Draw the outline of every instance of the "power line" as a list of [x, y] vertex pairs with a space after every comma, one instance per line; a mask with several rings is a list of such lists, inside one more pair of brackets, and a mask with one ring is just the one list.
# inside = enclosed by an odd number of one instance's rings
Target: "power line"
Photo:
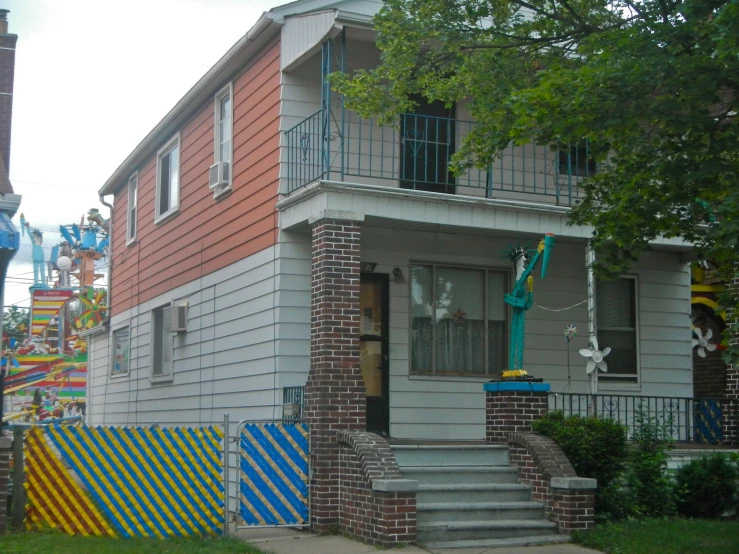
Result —
[[75, 186], [56, 184], [48, 183], [12, 178], [9, 181], [14, 182], [23, 183], [36, 185], [53, 187], [58, 188], [64, 188], [78, 190], [88, 190], [98, 192], [98, 189], [94, 188], [80, 187], [73, 187]]

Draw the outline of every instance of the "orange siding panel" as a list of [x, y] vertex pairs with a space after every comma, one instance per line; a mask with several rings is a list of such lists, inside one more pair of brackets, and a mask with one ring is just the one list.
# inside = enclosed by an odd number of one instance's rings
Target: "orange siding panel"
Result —
[[[275, 244], [278, 238], [276, 206], [279, 171], [280, 44], [274, 41], [234, 80], [233, 155], [233, 193], [217, 202], [208, 186], [208, 169], [214, 159], [214, 107], [212, 102], [206, 105], [181, 129], [180, 212], [173, 218], [159, 225], [154, 224], [156, 172], [156, 155], [139, 168], [138, 220], [137, 241], [126, 247], [127, 191], [124, 185], [115, 193], [114, 208], [112, 298], [112, 311], [114, 315], [200, 277], [218, 270]], [[172, 137], [161, 137], [162, 145]]]

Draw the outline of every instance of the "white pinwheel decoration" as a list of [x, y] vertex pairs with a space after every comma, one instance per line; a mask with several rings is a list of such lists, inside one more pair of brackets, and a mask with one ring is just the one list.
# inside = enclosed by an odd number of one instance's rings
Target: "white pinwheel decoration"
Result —
[[592, 349], [582, 349], [578, 352], [583, 356], [589, 359], [586, 366], [586, 373], [590, 374], [594, 371], [596, 367], [603, 372], [607, 372], [607, 365], [604, 359], [611, 351], [611, 347], [607, 347], [600, 351], [596, 337], [592, 337]]
[[706, 358], [706, 351], [711, 352], [717, 349], [717, 345], [708, 341], [713, 337], [713, 332], [709, 327], [704, 336], [701, 328], [695, 327], [693, 331], [697, 337], [692, 339], [692, 344], [693, 348], [698, 347], [697, 351], [699, 356], [702, 358]]

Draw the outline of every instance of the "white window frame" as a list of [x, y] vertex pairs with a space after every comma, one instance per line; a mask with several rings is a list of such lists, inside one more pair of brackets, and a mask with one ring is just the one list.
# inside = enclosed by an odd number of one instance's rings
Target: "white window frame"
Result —
[[[155, 374], [155, 369], [157, 360], [155, 355], [156, 349], [155, 345], [157, 337], [156, 326], [156, 312], [161, 311], [163, 315], [165, 309], [171, 310], [171, 303], [167, 303], [153, 308], [150, 313], [150, 359], [151, 363], [150, 376], [151, 383], [168, 382], [173, 381], [174, 369], [174, 336], [171, 337], [170, 346], [170, 365], [168, 373], [163, 371], [159, 374]], [[163, 336], [167, 333], [171, 334], [169, 330], [162, 329]], [[171, 319], [171, 311], [170, 316]]]
[[[180, 133], [178, 133], [168, 141], [157, 153], [156, 178], [155, 211], [154, 209], [155, 219], [155, 223], [160, 223], [176, 215], [179, 211], [181, 192], [181, 169], [182, 161], [181, 138]], [[161, 164], [162, 158], [172, 151], [176, 147], [178, 150], [178, 164], [177, 168], [178, 182], [178, 187], [177, 202], [170, 206], [169, 210], [160, 214], [159, 212], [161, 185]]]
[[[413, 369], [412, 349], [410, 333], [413, 323], [413, 319], [411, 307], [412, 297], [412, 269], [414, 265], [432, 266], [433, 270], [431, 298], [435, 303], [436, 283], [436, 268], [443, 268], [474, 270], [483, 271], [485, 275], [482, 301], [485, 307], [485, 312], [487, 316], [487, 299], [489, 295], [487, 273], [492, 272], [501, 273], [506, 276], [505, 282], [510, 286], [511, 278], [511, 273], [509, 269], [505, 268], [442, 262], [436, 262], [416, 260], [410, 260], [409, 264], [408, 293], [408, 328], [409, 332], [408, 345], [408, 374], [410, 379], [423, 379], [436, 378], [456, 380], [460, 378], [464, 380], [481, 379], [488, 382], [492, 376], [496, 375], [489, 370], [489, 352], [485, 347], [484, 358], [485, 373], [464, 372], [460, 371], [442, 372], [437, 371], [435, 363], [431, 371], [417, 371]], [[511, 318], [510, 309], [506, 304], [504, 327], [506, 335], [502, 345], [504, 363], [506, 366], [509, 355], [509, 346]], [[486, 341], [488, 329], [486, 323]]]
[[[598, 387], [604, 390], [623, 389], [639, 389], [641, 385], [640, 322], [640, 305], [639, 301], [640, 293], [639, 280], [637, 275], [631, 274], [622, 274], [617, 278], [632, 281], [634, 289], [635, 330], [635, 344], [636, 374], [622, 374], [612, 373], [610, 369], [606, 373], [601, 372], [598, 376]], [[596, 310], [596, 337], [601, 328], [598, 322], [598, 315]], [[610, 345], [601, 342], [599, 337], [599, 348], [603, 349]], [[619, 328], [605, 328], [606, 331], [613, 330], [619, 330]], [[608, 364], [608, 356], [603, 360]], [[596, 306], [597, 304], [597, 285], [596, 287]]]
[[[126, 244], [130, 245], [136, 241], [136, 236], [138, 228], [138, 211], [137, 207], [138, 195], [138, 170], [129, 177], [127, 189], [128, 198], [127, 211], [127, 223], [126, 232], [127, 240]], [[132, 217], [132, 211], [136, 211], [135, 212]], [[131, 232], [132, 228], [133, 223], [133, 232]]]
[[230, 82], [219, 91], [214, 98], [214, 164], [222, 161], [220, 154], [221, 136], [219, 115], [222, 98], [227, 94], [230, 99], [230, 107], [229, 122], [230, 120], [231, 150], [229, 156], [229, 178], [228, 185], [214, 192], [214, 198], [219, 198], [232, 190], [233, 178], [233, 167], [234, 137], [233, 133], [234, 111], [233, 83]]
[[[110, 369], [109, 374], [111, 378], [116, 378], [128, 376], [131, 371], [131, 333], [132, 329], [128, 322], [127, 324], [119, 326], [111, 330], [110, 339]], [[129, 354], [128, 367], [127, 371], [115, 372], [114, 370], [115, 364], [116, 342], [115, 338], [116, 334], [126, 329], [128, 330], [128, 350]]]

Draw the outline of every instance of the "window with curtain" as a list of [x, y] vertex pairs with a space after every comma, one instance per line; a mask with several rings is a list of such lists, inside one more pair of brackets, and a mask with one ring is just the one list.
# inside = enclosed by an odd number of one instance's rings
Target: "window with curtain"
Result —
[[486, 375], [499, 373], [504, 370], [507, 346], [507, 310], [503, 300], [507, 287], [508, 275], [507, 271], [455, 267], [430, 264], [414, 264], [411, 269], [411, 297], [410, 301], [411, 321], [410, 347], [411, 351], [411, 371], [415, 373]]
[[623, 277], [615, 280], [605, 281], [597, 280], [596, 285], [596, 314], [598, 343], [600, 348], [611, 347], [611, 351], [605, 359], [608, 366], [608, 373], [599, 373], [599, 380], [637, 383], [638, 369], [638, 350], [637, 281], [635, 277]]
[[128, 373], [130, 368], [130, 328], [127, 326], [113, 331], [112, 338], [113, 353], [112, 360], [112, 366], [111, 371], [112, 375], [120, 375]]

